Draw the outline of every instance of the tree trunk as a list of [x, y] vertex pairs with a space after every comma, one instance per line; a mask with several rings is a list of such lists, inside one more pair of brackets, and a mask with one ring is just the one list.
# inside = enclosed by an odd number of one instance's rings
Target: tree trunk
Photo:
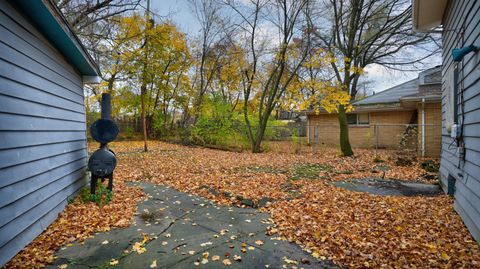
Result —
[[261, 151], [261, 143], [263, 139], [264, 133], [264, 129], [262, 126], [258, 126], [258, 128], [256, 136], [255, 141], [253, 141], [252, 153], [260, 153]]
[[271, 111], [268, 111], [268, 116], [265, 116], [261, 118], [260, 119], [258, 128], [256, 132], [255, 140], [253, 144], [252, 152], [255, 153], [259, 153], [262, 151], [261, 146], [264, 136], [266, 127], [268, 122], [268, 117], [271, 113]]
[[353, 152], [349, 141], [349, 137], [347, 117], [344, 105], [340, 105], [338, 110], [338, 114], [340, 130], [340, 148], [342, 152], [343, 156], [352, 156]]
[[148, 151], [147, 142], [147, 129], [145, 111], [145, 101], [146, 89], [146, 85], [144, 82], [141, 87], [141, 111], [142, 125], [144, 141], [144, 152], [146, 152]]

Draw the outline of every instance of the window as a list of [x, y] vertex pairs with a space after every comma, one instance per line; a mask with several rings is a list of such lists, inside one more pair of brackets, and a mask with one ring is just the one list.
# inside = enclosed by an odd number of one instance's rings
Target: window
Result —
[[347, 114], [347, 121], [349, 125], [369, 125], [369, 113], [360, 113], [356, 114]]
[[356, 125], [357, 123], [357, 114], [347, 114], [347, 121], [349, 125]]
[[360, 113], [362, 114], [357, 114], [358, 117], [357, 121], [359, 125], [368, 125], [369, 123], [369, 114], [367, 113]]

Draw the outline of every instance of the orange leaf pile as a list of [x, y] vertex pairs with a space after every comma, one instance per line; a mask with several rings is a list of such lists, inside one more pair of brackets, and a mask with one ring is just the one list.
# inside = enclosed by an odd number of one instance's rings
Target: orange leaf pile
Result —
[[[410, 166], [396, 166], [396, 152], [384, 150], [377, 155], [385, 162], [376, 163], [371, 150], [357, 149], [355, 157], [339, 157], [336, 149], [325, 148], [322, 152], [297, 154], [270, 152], [258, 154], [229, 152], [195, 147], [188, 147], [160, 142], [150, 142], [150, 152], [141, 154], [142, 142], [123, 142], [114, 144], [113, 148], [120, 155], [120, 170], [127, 180], [146, 181], [171, 186], [179, 190], [203, 196], [222, 204], [240, 204], [238, 197], [258, 201], [264, 197], [270, 197], [276, 202], [262, 209], [270, 212], [277, 227], [271, 230], [279, 233], [281, 237], [298, 244], [320, 259], [330, 259], [340, 266], [354, 267], [398, 267], [480, 267], [480, 250], [452, 206], [453, 200], [445, 195], [430, 197], [411, 197], [381, 196], [345, 190], [331, 185], [328, 181], [370, 177], [394, 178], [404, 180], [432, 182], [431, 177], [424, 177], [427, 172], [420, 167], [421, 160], [414, 160]], [[291, 167], [303, 163], [325, 165], [331, 169], [319, 172], [319, 179], [309, 179], [289, 180]], [[390, 167], [384, 172], [375, 168], [380, 165]]]
[[114, 181], [114, 193], [112, 201], [107, 205], [100, 207], [94, 203], [83, 203], [78, 196], [72, 203], [71, 202], [52, 224], [39, 236], [23, 250], [14, 257], [6, 266], [8, 268], [41, 268], [54, 261], [54, 252], [61, 247], [69, 244], [75, 241], [81, 242], [96, 232], [107, 231], [114, 227], [127, 227], [130, 223], [134, 213], [136, 212], [136, 204], [145, 196], [139, 188], [126, 186], [121, 177], [117, 175]]
[[[29, 267], [38, 267], [52, 260], [53, 250], [74, 240], [82, 240], [96, 231], [106, 230], [122, 221], [121, 226], [127, 225], [141, 196], [139, 190], [124, 186], [123, 181], [143, 181], [166, 185], [185, 192], [199, 195], [225, 205], [244, 206], [242, 200], [248, 199], [255, 204], [266, 198], [272, 202], [260, 209], [270, 213], [274, 222], [267, 233], [297, 243], [318, 259], [328, 259], [342, 267], [415, 267], [419, 268], [436, 267], [480, 267], [480, 249], [468, 232], [458, 214], [453, 209], [453, 200], [445, 195], [430, 197], [413, 197], [381, 196], [345, 190], [331, 185], [331, 181], [355, 178], [376, 177], [432, 182], [432, 173], [428, 173], [420, 167], [420, 160], [413, 160], [409, 166], [396, 166], [396, 152], [383, 150], [378, 154], [383, 163], [374, 162], [372, 151], [357, 149], [355, 157], [339, 157], [336, 149], [326, 148], [317, 153], [309, 152], [300, 154], [271, 152], [256, 154], [245, 152], [238, 153], [149, 141], [149, 152], [142, 153], [143, 142], [122, 142], [112, 143], [112, 149], [117, 153], [118, 161], [114, 201], [102, 209], [76, 202], [68, 206], [57, 221], [12, 261], [9, 265], [29, 264]], [[296, 175], [294, 169], [305, 165], [329, 168], [314, 170], [315, 177], [309, 178]], [[222, 261], [226, 265], [232, 264], [228, 258]], [[389, 169], [377, 169], [381, 165]], [[122, 212], [121, 216], [113, 213]]]

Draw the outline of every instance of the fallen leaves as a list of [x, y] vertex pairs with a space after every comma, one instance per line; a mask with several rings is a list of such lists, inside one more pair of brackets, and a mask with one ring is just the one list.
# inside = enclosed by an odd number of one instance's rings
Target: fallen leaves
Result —
[[141, 254], [145, 252], [146, 252], [146, 248], [145, 248], [143, 243], [141, 242], [136, 242], [132, 247], [132, 251], [136, 252], [137, 254]]
[[261, 240], [256, 240], [255, 243], [256, 244], [260, 246], [264, 244], [265, 243]]
[[145, 197], [139, 188], [126, 186], [121, 175], [117, 174], [114, 181], [114, 195], [112, 201], [107, 205], [100, 207], [94, 203], [83, 203], [78, 197], [68, 204], [64, 210], [54, 222], [41, 234], [11, 260], [6, 266], [8, 268], [41, 268], [54, 261], [53, 253], [63, 246], [71, 246], [73, 241], [81, 242], [96, 232], [107, 231], [114, 227], [127, 227], [131, 222], [133, 215], [136, 211], [136, 204]]
[[[251, 201], [257, 206], [260, 200], [267, 198], [269, 202], [261, 210], [272, 213], [272, 220], [267, 235], [275, 235], [296, 243], [311, 252], [312, 256], [320, 260], [331, 260], [340, 266], [351, 267], [363, 267], [366, 260], [370, 267], [431, 267], [433, 261], [439, 266], [468, 267], [480, 263], [480, 251], [452, 207], [452, 201], [448, 196], [426, 197], [387, 197], [349, 191], [332, 186], [328, 182], [356, 178], [379, 177], [428, 182], [418, 159], [408, 166], [397, 166], [395, 151], [379, 150], [379, 158], [384, 161], [380, 164], [375, 162], [372, 152], [368, 150], [356, 150], [355, 157], [338, 157], [336, 149], [325, 149], [320, 153], [291, 154], [287, 153], [270, 153], [252, 154], [247, 152], [239, 153], [176, 145], [151, 141], [149, 153], [119, 154], [119, 165], [117, 169], [129, 180], [147, 181], [170, 186], [182, 191], [202, 196], [222, 204], [242, 206], [241, 200]], [[111, 145], [116, 152], [138, 152], [142, 147], [142, 142], [122, 142]], [[442, 247], [432, 253], [427, 246], [430, 242]], [[220, 235], [225, 235], [228, 231], [220, 231]]]
[[226, 266], [228, 266], [232, 264], [230, 260], [231, 259], [225, 259], [221, 262]]
[[284, 263], [289, 264], [297, 264], [299, 263], [295, 260], [290, 259], [286, 257], [283, 257], [282, 259]]
[[[97, 231], [105, 231], [114, 227], [127, 227], [142, 195], [138, 188], [127, 187], [122, 181], [144, 181], [171, 186], [178, 190], [202, 196], [224, 205], [246, 206], [242, 200], [258, 205], [262, 199], [268, 201], [261, 210], [270, 212], [273, 220], [264, 221], [271, 227], [267, 231], [267, 235], [294, 242], [308, 251], [318, 260], [330, 260], [343, 267], [409, 267], [425, 268], [430, 267], [480, 267], [480, 250], [452, 207], [452, 199], [446, 196], [426, 197], [404, 197], [382, 196], [353, 192], [333, 186], [328, 182], [353, 178], [380, 177], [427, 181], [424, 176], [426, 170], [420, 169], [420, 161], [414, 161], [410, 166], [397, 166], [395, 152], [379, 150], [382, 168], [375, 162], [370, 150], [356, 150], [356, 157], [338, 157], [336, 149], [325, 148], [323, 152], [298, 154], [280, 153], [237, 153], [176, 145], [151, 141], [149, 153], [141, 153], [142, 142], [124, 142], [112, 143], [112, 148], [118, 155], [113, 202], [102, 209], [93, 204], [82, 204], [75, 200], [46, 231], [10, 262], [8, 266], [38, 268], [53, 261], [53, 254], [55, 250], [74, 241], [81, 241]], [[231, 265], [235, 257], [228, 254], [221, 262], [226, 266]], [[210, 261], [221, 261], [220, 255], [212, 255]], [[255, 245], [260, 246], [265, 242], [256, 239]], [[228, 230], [221, 230], [220, 236], [228, 234]], [[204, 242], [200, 246], [208, 246], [212, 242]], [[205, 258], [203, 256], [197, 262], [199, 266]], [[192, 250], [187, 253], [194, 256], [197, 252]], [[247, 246], [247, 250], [253, 250], [254, 246]]]

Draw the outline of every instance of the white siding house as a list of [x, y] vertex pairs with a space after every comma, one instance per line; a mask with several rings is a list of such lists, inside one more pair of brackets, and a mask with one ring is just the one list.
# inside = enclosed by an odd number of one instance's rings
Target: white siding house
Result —
[[[413, 10], [414, 28], [418, 31], [442, 31], [443, 50], [442, 55], [443, 60], [442, 81], [442, 127], [441, 182], [443, 189], [455, 197], [454, 207], [461, 217], [475, 239], [480, 243], [480, 51], [480, 0], [413, 0]], [[463, 53], [456, 53], [457, 61], [453, 61], [453, 49], [463, 49]], [[475, 46], [467, 49], [471, 45]]]

